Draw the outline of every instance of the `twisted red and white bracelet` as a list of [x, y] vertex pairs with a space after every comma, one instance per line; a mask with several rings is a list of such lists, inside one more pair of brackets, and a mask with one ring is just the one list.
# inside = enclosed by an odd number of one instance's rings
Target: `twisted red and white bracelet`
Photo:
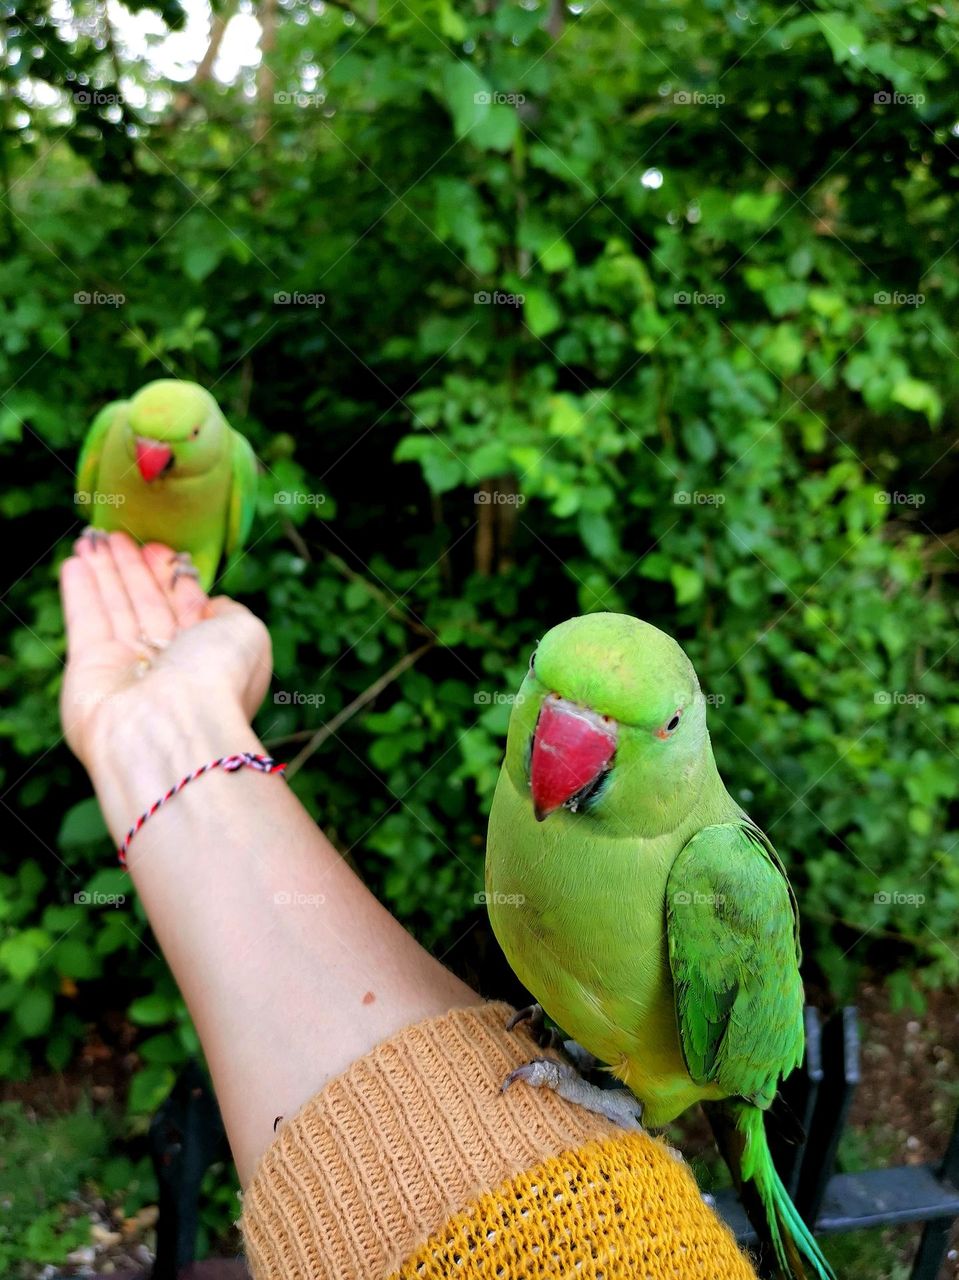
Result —
[[139, 831], [147, 820], [161, 808], [166, 802], [176, 795], [189, 783], [214, 769], [221, 767], [227, 772], [235, 772], [245, 766], [267, 773], [282, 773], [287, 766], [283, 763], [277, 764], [271, 757], [247, 752], [218, 758], [203, 765], [181, 779], [139, 817], [130, 829], [118, 851], [119, 864], [126, 869], [127, 863], [126, 854], [133, 838]]

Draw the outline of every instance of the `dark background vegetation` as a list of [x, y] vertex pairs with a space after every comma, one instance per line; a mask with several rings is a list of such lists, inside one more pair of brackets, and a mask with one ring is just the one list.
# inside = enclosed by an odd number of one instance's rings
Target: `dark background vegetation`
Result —
[[[210, 73], [231, 2], [216, 6], [210, 50], [189, 82], [169, 83], [117, 40], [103, 0], [0, 2], [0, 448], [3, 448], [3, 852], [0, 854], [0, 1071], [11, 1095], [36, 1107], [52, 1079], [94, 1082], [102, 1097], [123, 1099], [125, 1114], [91, 1125], [67, 1088], [83, 1169], [96, 1168], [98, 1195], [128, 1217], [152, 1196], [135, 1138], [196, 1047], [191, 1025], [111, 850], [88, 785], [60, 739], [56, 702], [63, 643], [55, 570], [82, 527], [72, 502], [75, 453], [102, 404], [162, 375], [195, 379], [212, 389], [232, 424], [250, 436], [263, 468], [259, 511], [247, 554], [222, 583], [268, 620], [275, 646], [275, 686], [257, 721], [262, 736], [289, 759], [317, 729], [399, 663], [405, 669], [312, 751], [292, 785], [370, 885], [436, 954], [448, 956], [486, 994], [514, 993], [474, 895], [482, 888], [484, 825], [516, 687], [538, 635], [577, 611], [632, 611], [677, 635], [712, 701], [714, 746], [734, 793], [776, 840], [802, 903], [807, 985], [822, 1005], [861, 995], [867, 980], [877, 1008], [923, 1023], [929, 991], [955, 991], [959, 865], [956, 858], [956, 404], [958, 386], [959, 5], [870, 1], [239, 0], [262, 24], [265, 61], [224, 86]], [[59, 1212], [68, 1188], [45, 1191], [49, 1222], [31, 1244], [16, 1223], [0, 1226], [0, 1264], [55, 1261], [83, 1235], [90, 1205]], [[933, 1108], [932, 1141], [955, 1098], [934, 1065], [916, 1097]], [[900, 1275], [896, 1246], [874, 1241], [878, 1262], [849, 1259], [848, 1275]], [[928, 1054], [954, 1032], [954, 999], [934, 996]], [[213, 1230], [236, 1212], [221, 1176], [207, 1216]], [[902, 1126], [887, 1126], [879, 1159], [904, 1160]], [[31, 1119], [10, 1111], [10, 1151], [28, 1141]], [[81, 892], [127, 893], [121, 907], [95, 907]], [[177, 0], [160, 5], [174, 30], [184, 21]], [[866, 1128], [850, 1158], [870, 1159]]]

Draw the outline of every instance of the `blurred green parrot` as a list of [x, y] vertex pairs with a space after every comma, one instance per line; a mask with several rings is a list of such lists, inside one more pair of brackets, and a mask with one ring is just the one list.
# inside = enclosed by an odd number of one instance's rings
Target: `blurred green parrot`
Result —
[[802, 1253], [821, 1280], [834, 1275], [778, 1178], [767, 1143], [763, 1113], [772, 1104], [780, 1080], [800, 1063], [805, 1049], [797, 908], [786, 874], [772, 844], [729, 794], [717, 770], [706, 725], [706, 705], [692, 664], [675, 640], [651, 625], [626, 615], [598, 613], [560, 623], [540, 641], [511, 714], [506, 753], [489, 820], [485, 895], [494, 931], [514, 971], [539, 1003], [527, 1013], [546, 1013], [629, 1089], [604, 1089], [583, 1079], [571, 1065], [539, 1058], [510, 1074], [503, 1088], [519, 1080], [548, 1087], [627, 1126], [665, 1126], [693, 1103], [703, 1102], [742, 1197], [787, 1276], [804, 1277]]
[[77, 473], [77, 502], [89, 516], [93, 531], [124, 530], [140, 542], [164, 542], [191, 562], [203, 590], [211, 588], [221, 558], [239, 551], [248, 535], [254, 514], [257, 479], [256, 456], [247, 440], [229, 426], [211, 394], [193, 382], [160, 379], [145, 386], [128, 401], [111, 402], [97, 415], [82, 446]]

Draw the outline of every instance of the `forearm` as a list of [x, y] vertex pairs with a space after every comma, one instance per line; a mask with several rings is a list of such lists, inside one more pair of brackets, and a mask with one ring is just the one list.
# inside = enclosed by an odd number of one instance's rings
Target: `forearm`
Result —
[[[132, 841], [128, 856], [129, 869], [159, 943], [189, 1006], [206, 1053], [242, 1182], [271, 1139], [276, 1115], [290, 1115], [331, 1078], [386, 1037], [413, 1022], [475, 1001], [476, 997], [417, 944], [360, 883], [278, 776], [242, 769], [230, 775], [218, 769], [189, 785], [150, 819]], [[90, 768], [107, 823], [118, 844], [136, 817], [183, 775], [217, 755], [263, 750], [238, 705], [203, 712], [194, 699], [176, 699], [121, 726], [97, 752]]]

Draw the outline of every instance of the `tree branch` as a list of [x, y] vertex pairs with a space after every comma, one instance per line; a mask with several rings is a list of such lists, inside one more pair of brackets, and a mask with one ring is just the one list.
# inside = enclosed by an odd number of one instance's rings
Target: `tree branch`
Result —
[[430, 641], [411, 653], [406, 654], [324, 725], [314, 733], [310, 740], [286, 767], [286, 778], [294, 776], [316, 750], [345, 723], [372, 701], [390, 684], [411, 667], [427, 652], [434, 647], [434, 642]]

